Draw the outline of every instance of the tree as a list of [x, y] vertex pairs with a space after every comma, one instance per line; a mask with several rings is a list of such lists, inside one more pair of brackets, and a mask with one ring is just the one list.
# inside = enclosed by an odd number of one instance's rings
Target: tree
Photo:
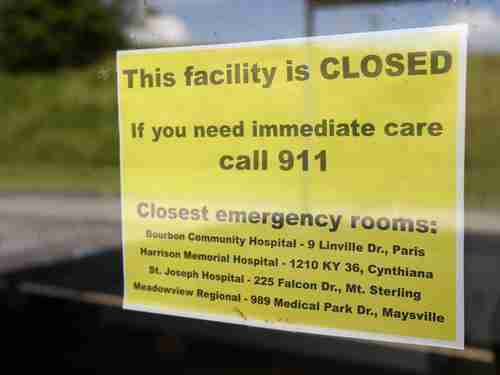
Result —
[[2, 0], [0, 7], [0, 66], [7, 70], [14, 71], [37, 70], [51, 70], [64, 66], [71, 66], [84, 65], [92, 62], [108, 51], [122, 47], [125, 43], [125, 38], [121, 31], [119, 11], [115, 5], [106, 5], [100, 0]]

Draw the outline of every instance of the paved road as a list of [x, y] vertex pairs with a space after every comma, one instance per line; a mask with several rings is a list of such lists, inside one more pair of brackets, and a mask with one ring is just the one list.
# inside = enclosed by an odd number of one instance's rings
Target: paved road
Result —
[[[54, 262], [73, 257], [81, 257], [103, 249], [119, 248], [121, 243], [120, 202], [118, 196], [104, 196], [85, 194], [42, 194], [0, 193], [0, 273], [28, 268], [34, 265]], [[500, 212], [466, 212], [465, 261], [465, 294], [466, 336], [470, 343], [484, 347], [490, 347], [494, 335], [491, 326], [492, 319], [500, 319], [500, 220]]]
[[121, 240], [120, 211], [119, 197], [113, 196], [45, 194], [22, 194], [2, 193], [0, 197], [0, 273], [27, 267], [37, 264], [57, 261], [65, 258], [81, 256], [97, 249], [119, 247]]
[[[119, 196], [107, 196], [87, 194], [56, 194], [0, 193], [0, 273], [41, 263], [50, 262], [67, 257], [78, 256], [100, 248], [119, 247], [121, 240], [120, 211]], [[496, 254], [500, 236], [500, 212], [471, 211], [466, 213], [466, 232], [472, 236], [484, 236], [495, 239], [488, 241], [474, 241], [469, 241], [469, 245], [474, 245], [474, 252]]]

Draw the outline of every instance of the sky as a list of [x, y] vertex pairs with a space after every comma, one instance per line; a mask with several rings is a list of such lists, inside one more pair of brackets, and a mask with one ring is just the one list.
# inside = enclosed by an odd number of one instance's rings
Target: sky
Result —
[[[163, 29], [171, 27], [170, 34], [175, 34], [176, 29], [182, 42], [203, 43], [226, 43], [300, 37], [305, 36], [304, 13], [304, 0], [146, 0], [147, 4], [159, 10], [162, 17], [167, 17], [169, 21], [156, 26]], [[343, 33], [431, 26], [458, 23], [468, 23], [470, 27], [469, 45], [472, 50], [491, 51], [500, 51], [500, 0], [418, 0], [410, 2], [393, 2], [386, 5], [368, 6], [364, 5], [325, 7], [316, 10], [314, 23], [315, 35], [331, 35]]]

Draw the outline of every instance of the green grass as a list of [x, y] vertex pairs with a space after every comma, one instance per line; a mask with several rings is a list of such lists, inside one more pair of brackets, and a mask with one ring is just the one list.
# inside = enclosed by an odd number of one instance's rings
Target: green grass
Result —
[[56, 73], [46, 74], [9, 75], [0, 73], [0, 112], [2, 116], [2, 134], [0, 138], [0, 164], [11, 164], [15, 163], [84, 166], [118, 165], [118, 134], [115, 91], [114, 63], [110, 59], [82, 70], [63, 70]]
[[[49, 74], [10, 75], [0, 72], [0, 113], [2, 117], [0, 144], [0, 190], [36, 190], [117, 192], [119, 188], [119, 154], [114, 62], [111, 57], [84, 69], [68, 69]], [[466, 165], [466, 205], [471, 208], [500, 209], [500, 56], [470, 56], [468, 64], [467, 100]]]
[[86, 192], [106, 194], [116, 194], [120, 192], [119, 175], [119, 168], [110, 166], [104, 167], [89, 167], [85, 166], [71, 167], [64, 167], [56, 165], [33, 165], [28, 167], [21, 165], [0, 165], [0, 172], [1, 190], [7, 192], [52, 192], [77, 193]]
[[468, 60], [466, 141], [465, 184], [466, 207], [483, 210], [500, 209], [500, 78], [500, 55], [484, 55], [480, 56], [471, 56]]
[[99, 63], [84, 69], [69, 69], [51, 73], [37, 73], [18, 75], [0, 73], [0, 112], [2, 120], [0, 140], [0, 190], [21, 191], [80, 191], [119, 192], [119, 149], [115, 87], [114, 63], [113, 59], [106, 59]]

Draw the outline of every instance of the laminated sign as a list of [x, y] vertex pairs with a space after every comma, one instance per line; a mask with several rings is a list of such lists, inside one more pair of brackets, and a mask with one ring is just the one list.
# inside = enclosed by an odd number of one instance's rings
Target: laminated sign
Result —
[[463, 348], [463, 216], [466, 50], [467, 26], [452, 26], [234, 44], [126, 51], [117, 54], [120, 139], [124, 278], [124, 307], [129, 309], [290, 331], [457, 348]]

